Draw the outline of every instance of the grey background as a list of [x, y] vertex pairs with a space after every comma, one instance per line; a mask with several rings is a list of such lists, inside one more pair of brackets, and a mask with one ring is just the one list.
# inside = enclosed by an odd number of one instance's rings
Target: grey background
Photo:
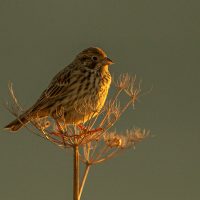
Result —
[[[200, 148], [199, 107], [200, 97], [199, 93], [200, 79], [200, 26], [199, 1], [173, 0], [133, 0], [84, 1], [70, 0], [0, 0], [0, 100], [8, 100], [7, 84], [10, 79], [14, 84], [16, 92], [23, 104], [27, 107], [31, 105], [45, 88], [55, 73], [71, 61], [78, 52], [90, 46], [98, 46], [103, 48], [116, 64], [110, 67], [113, 74], [127, 72], [143, 80], [142, 87], [144, 91], [148, 91], [153, 85], [153, 90], [141, 98], [134, 111], [130, 110], [122, 117], [116, 128], [122, 132], [127, 128], [138, 127], [149, 129], [155, 137], [138, 145], [135, 151], [131, 150], [118, 157], [92, 169], [83, 194], [83, 199], [94, 200], [106, 199], [169, 200], [200, 200], [200, 162], [199, 158]], [[1, 130], [0, 139], [0, 199], [5, 200], [36, 200], [72, 199], [72, 165], [71, 152], [67, 153], [46, 141], [29, 133], [25, 130], [21, 130], [19, 134], [13, 135]], [[1, 127], [14, 118], [1, 107], [0, 114], [0, 123]]]

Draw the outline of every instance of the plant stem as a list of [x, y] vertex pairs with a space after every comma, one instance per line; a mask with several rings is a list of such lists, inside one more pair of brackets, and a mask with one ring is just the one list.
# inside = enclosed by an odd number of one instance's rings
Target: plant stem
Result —
[[75, 145], [74, 148], [74, 170], [73, 185], [73, 199], [75, 200], [79, 200], [79, 149], [77, 145]]
[[89, 172], [90, 166], [90, 164], [86, 164], [86, 166], [82, 181], [80, 187], [79, 198], [81, 198], [82, 193], [87, 177]]

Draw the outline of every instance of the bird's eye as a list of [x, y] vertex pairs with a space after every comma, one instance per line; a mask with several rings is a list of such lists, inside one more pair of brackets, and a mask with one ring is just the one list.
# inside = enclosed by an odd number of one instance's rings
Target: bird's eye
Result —
[[94, 57], [93, 55], [92, 60], [97, 61], [98, 59], [95, 55]]

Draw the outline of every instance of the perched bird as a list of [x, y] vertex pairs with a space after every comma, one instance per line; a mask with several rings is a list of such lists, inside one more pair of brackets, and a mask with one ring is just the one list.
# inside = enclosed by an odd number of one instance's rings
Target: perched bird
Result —
[[100, 110], [103, 106], [105, 102], [111, 82], [111, 76], [108, 69], [109, 64], [110, 65], [114, 63], [108, 58], [103, 50], [99, 48], [95, 47], [91, 47], [84, 50], [77, 55], [73, 61], [56, 75], [52, 80], [48, 87], [41, 95], [34, 105], [16, 119], [4, 127], [11, 131], [16, 131], [26, 124], [32, 120], [40, 118], [48, 117], [52, 117], [54, 119], [60, 118], [58, 114], [61, 109], [64, 116], [65, 122], [67, 124], [78, 124], [86, 122], [91, 116], [94, 110]]

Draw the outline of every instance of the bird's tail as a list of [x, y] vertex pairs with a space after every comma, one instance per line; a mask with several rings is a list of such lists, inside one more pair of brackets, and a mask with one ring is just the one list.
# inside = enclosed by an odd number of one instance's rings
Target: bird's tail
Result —
[[22, 128], [26, 123], [30, 122], [29, 121], [26, 114], [22, 114], [18, 119], [16, 119], [4, 127], [6, 129], [12, 132], [18, 131], [21, 127]]

